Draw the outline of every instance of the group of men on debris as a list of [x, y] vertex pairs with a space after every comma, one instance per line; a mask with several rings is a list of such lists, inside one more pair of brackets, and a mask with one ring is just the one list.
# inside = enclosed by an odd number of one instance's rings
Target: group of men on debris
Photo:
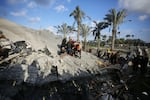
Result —
[[60, 53], [63, 54], [61, 53], [66, 53], [72, 56], [78, 57], [81, 58], [81, 43], [73, 40], [70, 36], [68, 42], [66, 36], [62, 41], [60, 48]]
[[98, 50], [97, 53], [98, 53], [97, 56], [101, 58], [109, 60], [109, 61], [111, 64], [115, 64], [118, 63], [119, 53], [119, 51], [112, 51], [112, 50], [108, 48], [104, 53], [100, 53], [103, 51]]
[[133, 63], [133, 69], [136, 73], [140, 67], [140, 69], [142, 74], [146, 73], [147, 71], [147, 66], [149, 62], [149, 55], [148, 48], [143, 48], [137, 47], [137, 50], [136, 48], [135, 53], [132, 61]]
[[126, 56], [127, 57], [121, 57], [120, 51], [113, 51], [109, 49], [108, 48], [102, 56], [100, 54], [100, 52], [98, 52], [98, 56], [100, 57], [106, 57], [108, 61], [112, 64], [121, 64], [122, 67], [125, 63], [129, 63], [130, 65], [131, 67], [132, 65], [133, 71], [133, 72], [137, 73], [137, 71], [141, 70], [139, 71], [143, 74], [147, 72], [147, 68], [149, 61], [149, 54], [148, 49], [147, 47], [143, 47], [137, 46], [136, 49], [132, 50], [134, 51], [129, 51]]

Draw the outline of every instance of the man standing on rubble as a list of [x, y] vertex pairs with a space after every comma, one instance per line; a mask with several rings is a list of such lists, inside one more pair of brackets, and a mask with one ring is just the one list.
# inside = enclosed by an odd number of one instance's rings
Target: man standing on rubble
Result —
[[74, 42], [71, 37], [69, 37], [69, 41], [67, 43], [67, 54], [72, 55], [73, 53], [72, 49], [73, 47]]
[[66, 51], [67, 45], [66, 47], [67, 43], [66, 45], [67, 40], [66, 36], [65, 38], [63, 38], [60, 49], [61, 51], [61, 53], [65, 53]]
[[148, 48], [143, 48], [142, 52], [143, 51], [142, 59], [141, 68], [141, 73], [144, 74], [146, 73], [147, 69], [147, 67], [149, 59], [149, 55]]

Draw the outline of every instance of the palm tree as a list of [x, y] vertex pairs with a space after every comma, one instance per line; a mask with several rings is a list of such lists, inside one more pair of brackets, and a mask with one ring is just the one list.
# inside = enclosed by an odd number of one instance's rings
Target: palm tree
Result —
[[62, 23], [64, 24], [56, 26], [54, 27], [58, 29], [56, 30], [64, 35], [64, 39], [68, 33], [74, 30], [73, 29], [70, 25], [69, 27], [66, 23]]
[[102, 35], [102, 40], [105, 41], [106, 41], [107, 36], [106, 35]]
[[126, 39], [128, 39], [132, 36], [129, 34], [128, 34], [126, 35]]
[[134, 35], [132, 34], [131, 36], [133, 40], [134, 36]]
[[80, 37], [79, 39], [80, 35], [80, 31], [82, 19], [83, 18], [85, 17], [85, 13], [81, 10], [79, 6], [75, 7], [77, 8], [68, 16], [73, 16], [76, 22], [77, 22], [78, 28], [77, 41], [80, 41]]
[[107, 36], [106, 35], [102, 35], [102, 39], [104, 42], [104, 46], [106, 44], [106, 40]]
[[118, 37], [116, 36], [119, 40], [120, 37], [120, 32], [117, 32], [117, 35], [119, 35]]
[[110, 45], [112, 40], [112, 36], [108, 36], [108, 38], [106, 42], [108, 42], [106, 43]]
[[100, 50], [100, 46], [101, 34], [101, 30], [102, 30], [108, 27], [109, 25], [109, 23], [105, 22], [98, 22], [100, 23], [95, 22], [96, 26], [93, 31], [93, 35], [95, 36], [95, 40], [97, 40], [97, 50], [99, 51]]
[[126, 16], [126, 10], [124, 9], [120, 11], [116, 12], [116, 10], [115, 9], [111, 9], [109, 12], [109, 14], [106, 14], [104, 19], [112, 25], [112, 44], [111, 48], [113, 51], [114, 48], [115, 42], [115, 38], [117, 31], [118, 26], [119, 28], [119, 24], [123, 23], [123, 21]]
[[87, 43], [86, 45], [87, 41], [87, 37], [90, 33], [91, 31], [91, 27], [89, 27], [89, 26], [85, 24], [81, 24], [81, 32], [82, 36], [84, 39], [84, 47], [83, 45], [85, 52], [87, 48], [86, 49]]

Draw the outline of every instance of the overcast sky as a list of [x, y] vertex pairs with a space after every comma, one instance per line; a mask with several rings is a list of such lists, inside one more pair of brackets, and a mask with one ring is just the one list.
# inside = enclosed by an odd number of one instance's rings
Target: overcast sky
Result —
[[[121, 32], [120, 37], [125, 37], [126, 34], [131, 34], [135, 35], [135, 38], [139, 38], [144, 40], [150, 42], [150, 38], [149, 40], [150, 34], [150, 0], [1, 0], [0, 7], [0, 17], [8, 19], [22, 25], [36, 29], [42, 28], [43, 29], [47, 29], [54, 30], [54, 26], [60, 25], [63, 23], [67, 23], [68, 25], [72, 25], [74, 21], [73, 17], [69, 17], [69, 14], [74, 10], [76, 6], [80, 6], [81, 10], [84, 11], [86, 15], [91, 17], [93, 21], [94, 20], [99, 21], [103, 21], [103, 19], [107, 13], [108, 13], [109, 9], [114, 8], [118, 10], [120, 10], [125, 8], [128, 12], [127, 11], [128, 16], [126, 18], [124, 23], [120, 25], [119, 30]], [[83, 22], [89, 25], [93, 25], [93, 23], [89, 20], [84, 18]], [[107, 29], [102, 31], [102, 35], [103, 34], [111, 35], [109, 29]], [[128, 20], [133, 20], [130, 22], [126, 21]]]

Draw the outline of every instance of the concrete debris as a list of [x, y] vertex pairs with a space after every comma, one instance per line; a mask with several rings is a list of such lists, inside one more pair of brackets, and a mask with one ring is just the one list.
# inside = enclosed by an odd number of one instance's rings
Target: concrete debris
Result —
[[[72, 78], [76, 77], [85, 76], [91, 74], [92, 71], [91, 71], [93, 67], [97, 70], [99, 69], [98, 66], [96, 68], [95, 60], [91, 60], [90, 61], [91, 57], [97, 60], [98, 59], [91, 55], [89, 54], [88, 58], [81, 57], [83, 58], [81, 59], [80, 59], [67, 55], [63, 57], [63, 58], [54, 54], [46, 47], [42, 50], [37, 50], [39, 51], [33, 50], [33, 49], [30, 44], [25, 41], [17, 41], [13, 43], [13, 45], [9, 51], [5, 50], [4, 52], [6, 52], [7, 56], [3, 56], [6, 58], [2, 58], [0, 62], [0, 67], [3, 68], [8, 69], [6, 70], [1, 70], [0, 77], [0, 78], [7, 79], [15, 79], [20, 83], [21, 81], [33, 84], [44, 84], [48, 82], [59, 80], [66, 81]], [[87, 55], [87, 54], [83, 52], [82, 55], [82, 56]], [[7, 76], [3, 76], [5, 73], [6, 75]], [[85, 60], [85, 59], [89, 59], [90, 60]], [[93, 72], [93, 74], [97, 74], [95, 73]], [[7, 74], [8, 72], [9, 74], [8, 76]], [[88, 68], [89, 72], [87, 70]], [[19, 68], [20, 70], [17, 69]]]
[[[60, 38], [53, 34], [49, 31], [43, 30], [38, 31], [24, 27], [0, 18], [0, 26], [3, 32], [0, 31], [0, 100], [46, 100], [99, 100], [134, 100], [135, 98], [139, 98], [138, 96], [134, 96], [136, 93], [136, 89], [137, 89], [143, 85], [147, 88], [149, 88], [149, 80], [149, 74], [145, 77], [142, 76], [138, 77], [134, 75], [132, 69], [130, 72], [130, 63], [111, 64], [107, 61], [107, 57], [102, 60], [95, 56], [89, 53], [82, 51], [80, 59], [66, 54], [60, 56], [58, 55], [59, 51], [58, 45], [61, 43], [61, 38]], [[149, 99], [149, 91], [144, 90], [140, 90], [140, 94], [137, 95], [147, 96]], [[133, 86], [136, 86], [134, 91], [132, 91]], [[147, 78], [148, 81], [144, 81], [143, 78]], [[146, 73], [150, 73], [149, 69]], [[131, 90], [134, 94], [130, 94]], [[138, 87], [137, 83], [140, 83]]]

